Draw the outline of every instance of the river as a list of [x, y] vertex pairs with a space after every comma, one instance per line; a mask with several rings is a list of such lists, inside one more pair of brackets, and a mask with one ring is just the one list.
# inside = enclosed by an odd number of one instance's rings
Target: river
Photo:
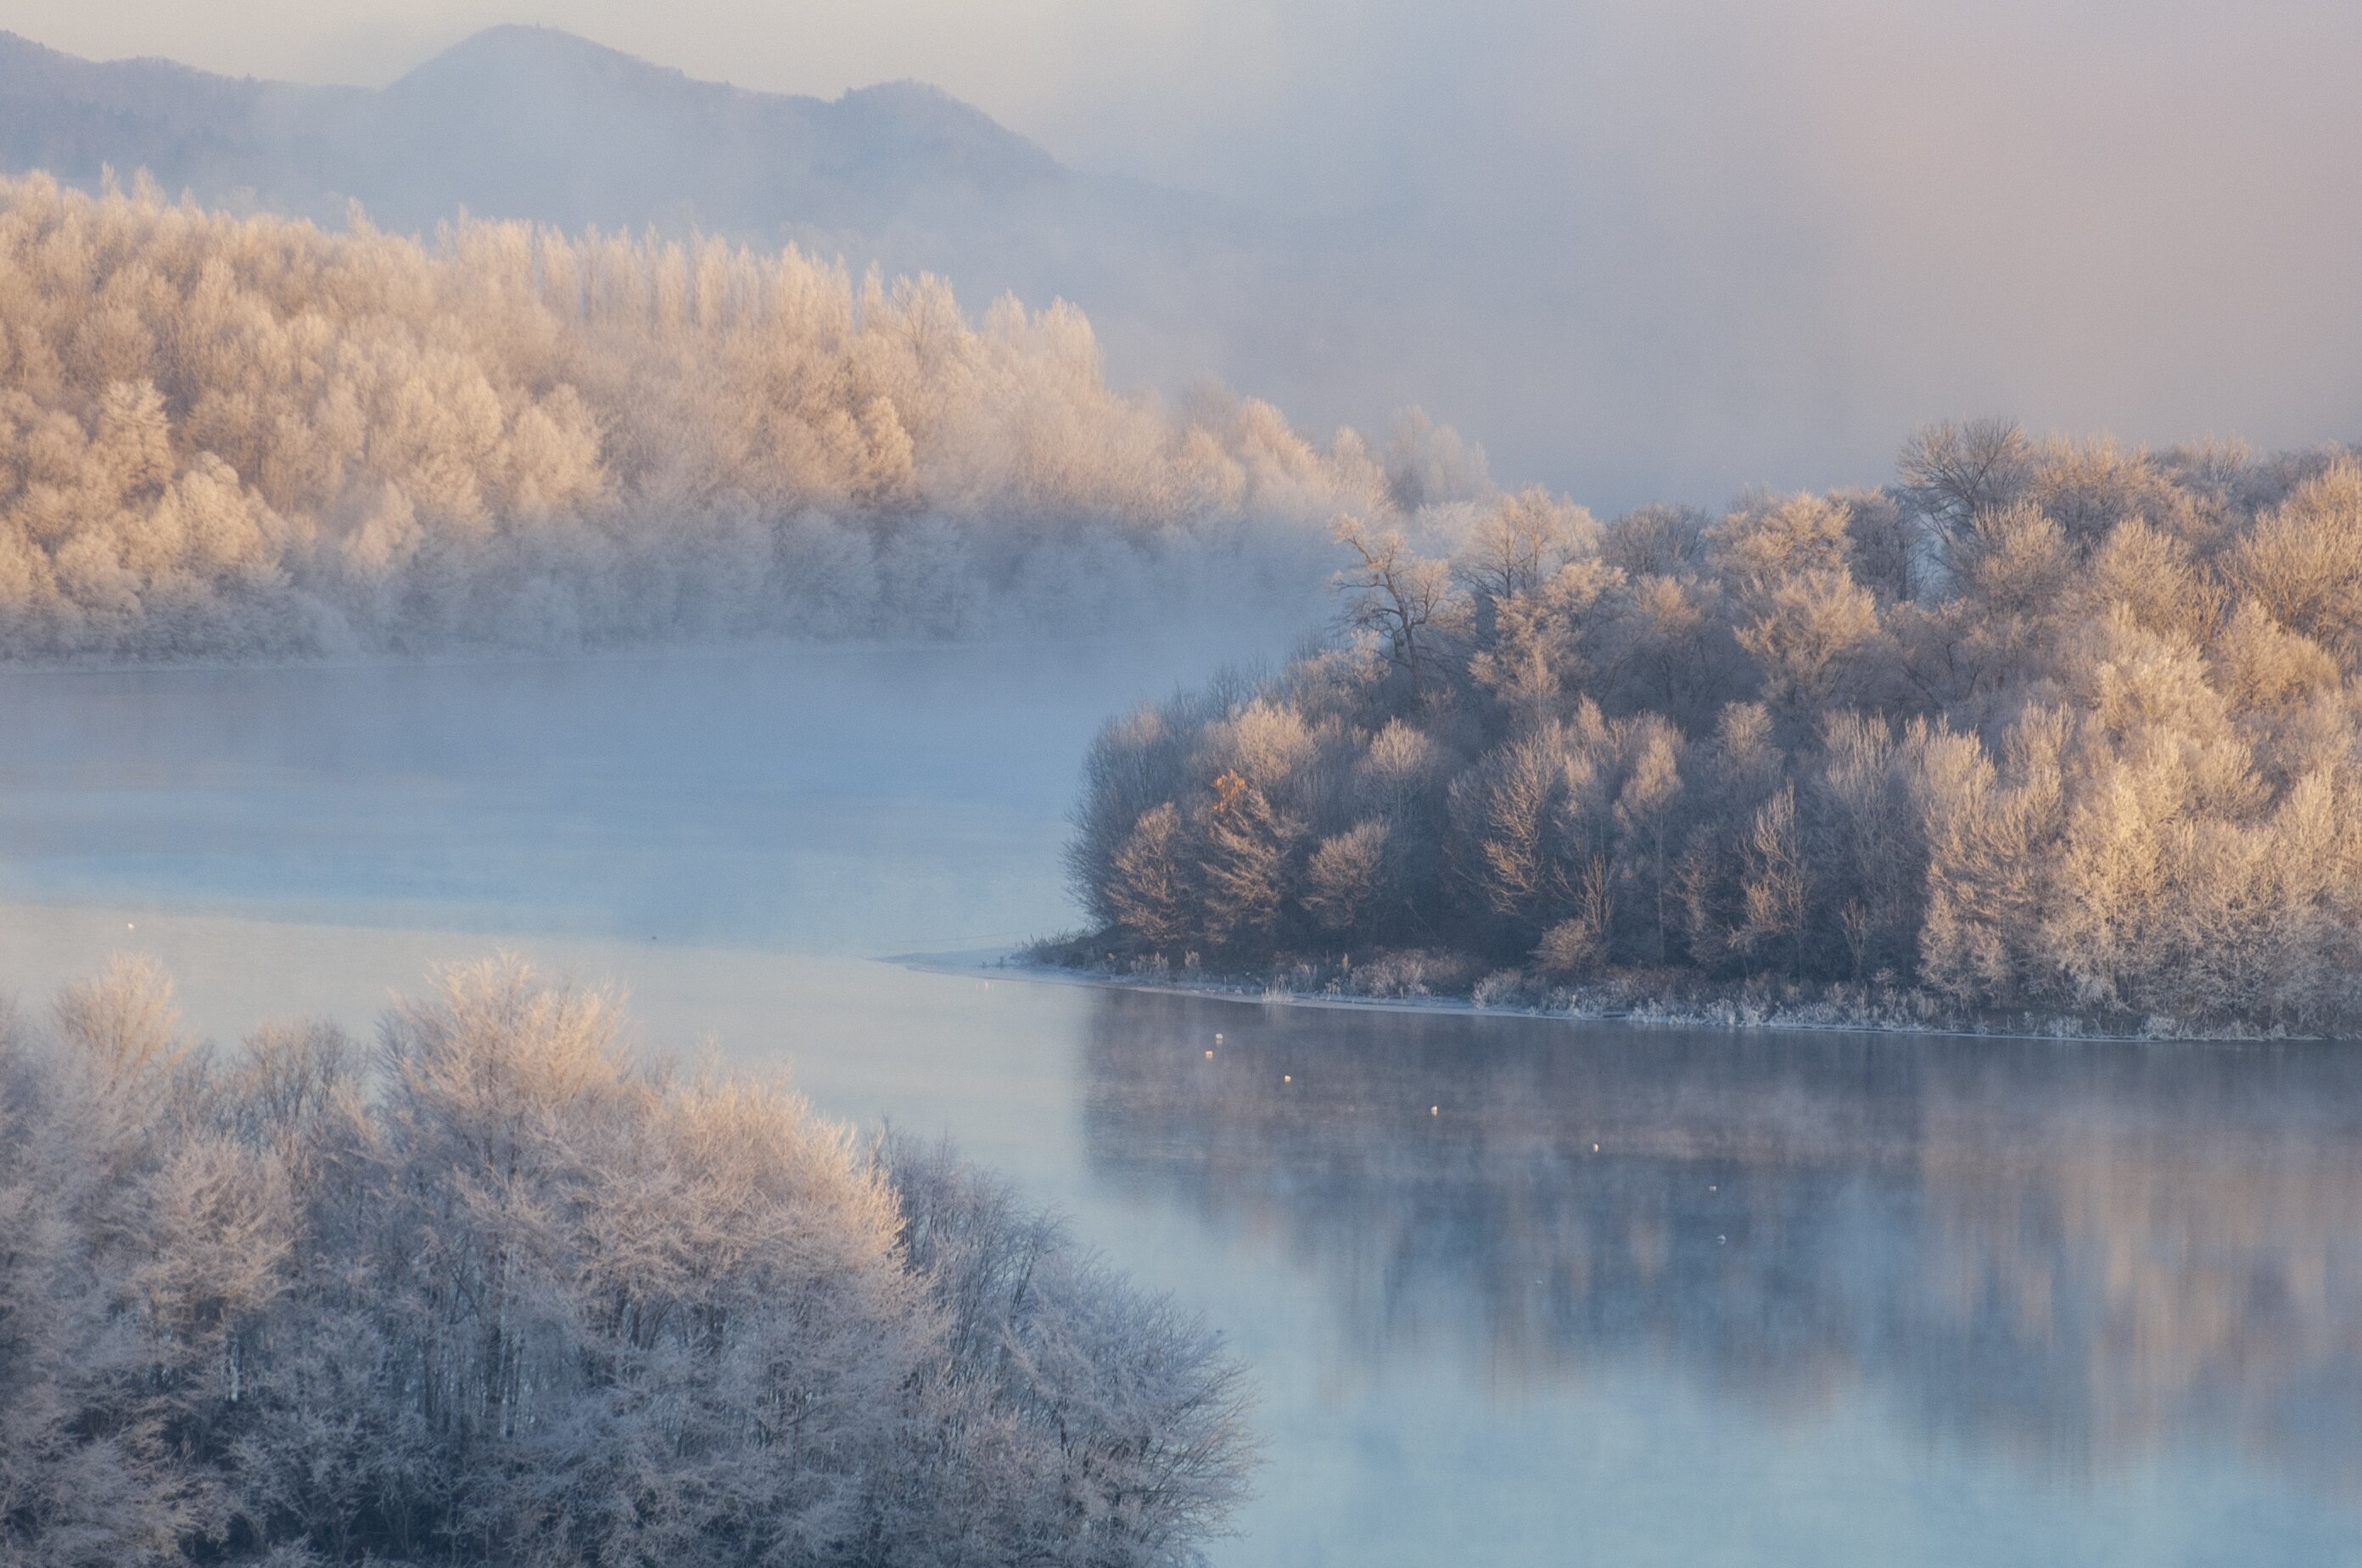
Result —
[[1075, 922], [1057, 859], [1083, 745], [1107, 713], [1203, 678], [1223, 649], [1186, 644], [1147, 652], [1084, 646], [888, 651], [775, 649], [540, 662], [0, 675], [0, 985], [30, 1004], [118, 950], [153, 954], [175, 975], [190, 1028], [227, 1041], [265, 1017], [326, 1013], [359, 1030], [437, 966], [508, 946], [548, 969], [624, 989], [641, 1039], [791, 1078], [829, 1113], [950, 1137], [1068, 1216], [1079, 1235], [1218, 1323], [1254, 1367], [1269, 1460], [1222, 1564], [2362, 1564], [2362, 1056], [2334, 1045], [2138, 1046], [1639, 1029], [1491, 1015], [1335, 1010], [1119, 991], [888, 961], [898, 955], [988, 950]]

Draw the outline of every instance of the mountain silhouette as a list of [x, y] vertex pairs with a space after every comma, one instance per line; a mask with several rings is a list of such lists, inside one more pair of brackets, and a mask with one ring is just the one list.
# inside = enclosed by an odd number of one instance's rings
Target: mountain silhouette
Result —
[[579, 227], [694, 226], [756, 238], [795, 229], [855, 230], [956, 215], [987, 204], [1069, 195], [1075, 178], [1044, 150], [940, 90], [911, 82], [851, 91], [835, 100], [753, 92], [692, 78], [554, 28], [502, 26], [474, 35], [381, 90], [312, 86], [218, 76], [157, 59], [91, 62], [0, 33], [0, 161], [13, 173], [39, 168], [77, 185], [145, 170], [170, 193], [187, 190], [209, 203], [337, 220], [354, 200], [381, 226], [423, 229], [459, 210]]

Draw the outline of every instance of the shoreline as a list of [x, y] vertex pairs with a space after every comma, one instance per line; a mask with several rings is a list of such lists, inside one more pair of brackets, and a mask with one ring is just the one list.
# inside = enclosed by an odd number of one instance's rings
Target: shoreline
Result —
[[1023, 958], [1024, 947], [888, 955], [882, 960], [914, 971], [948, 975], [992, 975], [1043, 983], [1199, 998], [1244, 1004], [1525, 1019], [1545, 1023], [1608, 1024], [1639, 1029], [1681, 1029], [1886, 1035], [1904, 1038], [2033, 1042], [2063, 1044], [2124, 1044], [2231, 1047], [2290, 1044], [2330, 1045], [2353, 1043], [2336, 1036], [2277, 1033], [2158, 1032], [2135, 1033], [2093, 1032], [2070, 1015], [2011, 1027], [1968, 1022], [1931, 1023], [1813, 1018], [1782, 1008], [1764, 1010], [1730, 1001], [1715, 1008], [1556, 1009], [1531, 1005], [1482, 1005], [1472, 998], [1443, 995], [1385, 997], [1296, 991], [1275, 986], [1210, 978], [1192, 981], [1056, 965]]
[[193, 673], [365, 672], [491, 666], [542, 666], [553, 664], [652, 662], [673, 656], [731, 657], [751, 652], [845, 654], [849, 656], [957, 654], [985, 648], [1018, 647], [1079, 652], [1108, 646], [1151, 651], [1188, 637], [1137, 639], [1114, 631], [1050, 634], [1015, 632], [941, 637], [830, 636], [772, 632], [740, 637], [635, 640], [570, 648], [542, 648], [490, 644], [446, 646], [422, 651], [379, 649], [325, 651], [317, 654], [215, 655], [142, 657], [100, 655], [0, 656], [0, 676]]

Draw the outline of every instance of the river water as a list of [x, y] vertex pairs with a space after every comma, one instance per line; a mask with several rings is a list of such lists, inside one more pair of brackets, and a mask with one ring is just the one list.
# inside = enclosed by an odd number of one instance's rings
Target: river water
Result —
[[1205, 676], [1220, 649], [1065, 646], [895, 652], [775, 650], [540, 663], [0, 676], [0, 984], [31, 1004], [119, 950], [152, 953], [175, 974], [191, 1028], [226, 1040], [265, 1017], [327, 1013], [359, 1028], [435, 966], [509, 946], [549, 969], [625, 988], [642, 1038], [792, 1078], [829, 1112], [955, 1138], [1132, 1272], [1209, 1315], [1253, 1364], [1270, 1463], [1219, 1564], [2362, 1564], [2362, 1056], [2340, 1046], [2149, 1047], [1630, 1029], [1514, 1017], [1294, 1008], [1114, 991], [884, 959], [990, 948], [1074, 922], [1057, 861], [1082, 745], [1106, 713]]

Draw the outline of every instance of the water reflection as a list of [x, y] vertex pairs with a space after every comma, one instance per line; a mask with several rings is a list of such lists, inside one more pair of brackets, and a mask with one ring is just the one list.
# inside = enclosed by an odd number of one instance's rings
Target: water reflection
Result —
[[2050, 1472], [2090, 1474], [2170, 1445], [2235, 1443], [2270, 1469], [2351, 1501], [2362, 1489], [2362, 1074], [2351, 1047], [2169, 1048], [1588, 1028], [1529, 1020], [1273, 1008], [1111, 991], [1098, 997], [1085, 1046], [1087, 1158], [1101, 1180], [1193, 1208], [1215, 1226], [1269, 1232], [1332, 1297], [1348, 1354], [1368, 1364], [1440, 1343], [1462, 1351], [1502, 1397], [1604, 1364], [1665, 1365], [1764, 1414], [1804, 1416], [1862, 1387], [1926, 1435], [2014, 1455]]

